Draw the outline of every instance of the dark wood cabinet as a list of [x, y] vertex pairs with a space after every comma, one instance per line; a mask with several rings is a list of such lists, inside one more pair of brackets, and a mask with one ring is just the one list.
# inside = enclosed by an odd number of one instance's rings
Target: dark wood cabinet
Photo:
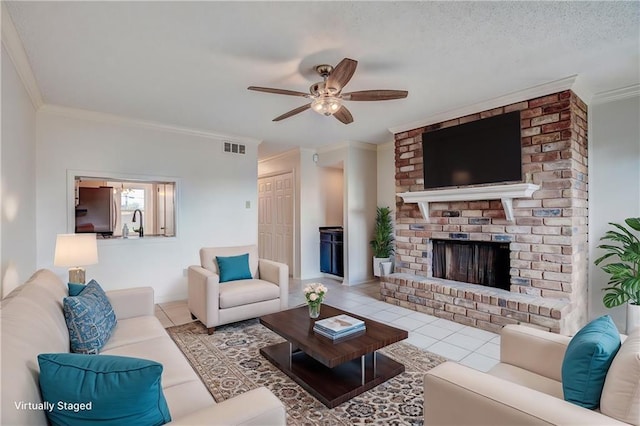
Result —
[[344, 277], [343, 244], [343, 229], [340, 227], [320, 227], [320, 268], [321, 272], [327, 273], [341, 277]]

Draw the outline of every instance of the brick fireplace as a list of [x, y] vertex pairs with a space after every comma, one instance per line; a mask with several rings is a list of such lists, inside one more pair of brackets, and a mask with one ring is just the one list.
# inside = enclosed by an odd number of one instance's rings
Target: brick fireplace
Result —
[[[428, 206], [428, 220], [415, 203], [404, 202], [401, 197], [396, 197], [396, 273], [381, 278], [381, 294], [384, 301], [497, 333], [505, 324], [524, 323], [563, 334], [573, 333], [586, 321], [587, 315], [587, 107], [571, 90], [545, 96], [395, 134], [396, 193], [423, 191], [423, 172], [422, 133], [517, 110], [521, 111], [521, 131], [523, 180], [540, 186], [529, 198], [514, 198], [512, 207], [513, 221], [507, 221], [501, 200], [431, 202]], [[508, 290], [433, 277], [433, 240], [487, 241], [509, 244], [510, 281]]]

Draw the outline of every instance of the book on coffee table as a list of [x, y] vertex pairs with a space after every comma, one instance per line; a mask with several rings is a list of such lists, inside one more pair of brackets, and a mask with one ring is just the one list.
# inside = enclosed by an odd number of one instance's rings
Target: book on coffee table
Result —
[[344, 314], [317, 321], [314, 326], [314, 330], [320, 334], [330, 338], [339, 338], [365, 329], [365, 323], [363, 321]]
[[366, 328], [363, 323], [363, 325], [344, 331], [337, 333], [330, 333], [318, 327], [314, 327], [314, 332], [328, 338], [332, 340], [338, 340], [343, 338], [352, 336], [360, 334], [365, 332]]

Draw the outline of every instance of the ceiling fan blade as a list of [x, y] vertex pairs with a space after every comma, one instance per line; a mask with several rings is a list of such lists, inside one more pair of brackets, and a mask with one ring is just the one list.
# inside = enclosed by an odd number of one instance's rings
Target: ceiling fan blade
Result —
[[265, 87], [249, 86], [248, 90], [264, 92], [268, 93], [286, 95], [306, 97], [310, 97], [310, 94], [305, 93], [301, 92], [283, 89], [271, 88]]
[[355, 71], [357, 66], [357, 61], [348, 58], [344, 58], [333, 70], [329, 76], [327, 80], [327, 87], [335, 89], [339, 91], [349, 82]]
[[312, 104], [306, 104], [281, 115], [273, 119], [272, 121], [280, 121], [302, 112], [310, 108]]
[[337, 112], [333, 114], [334, 117], [340, 121], [345, 124], [349, 124], [353, 122], [353, 117], [349, 110], [343, 105]]
[[407, 97], [408, 93], [407, 91], [397, 90], [367, 90], [363, 91], [359, 91], [347, 93], [342, 94], [342, 100], [359, 101], [374, 101], [389, 100], [405, 98]]

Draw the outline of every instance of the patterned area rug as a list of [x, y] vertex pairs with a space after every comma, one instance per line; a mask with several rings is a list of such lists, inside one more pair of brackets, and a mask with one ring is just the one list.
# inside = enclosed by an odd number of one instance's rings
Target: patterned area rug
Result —
[[379, 351], [404, 364], [405, 372], [370, 390], [332, 409], [326, 407], [274, 366], [259, 353], [259, 348], [285, 341], [281, 337], [260, 324], [255, 319], [218, 327], [210, 337], [199, 321], [169, 328], [168, 332], [196, 370], [215, 399], [219, 402], [261, 386], [267, 387], [286, 405], [288, 425], [421, 425], [423, 408], [423, 377], [425, 372], [443, 362], [444, 358], [419, 349], [409, 344], [398, 342]]

